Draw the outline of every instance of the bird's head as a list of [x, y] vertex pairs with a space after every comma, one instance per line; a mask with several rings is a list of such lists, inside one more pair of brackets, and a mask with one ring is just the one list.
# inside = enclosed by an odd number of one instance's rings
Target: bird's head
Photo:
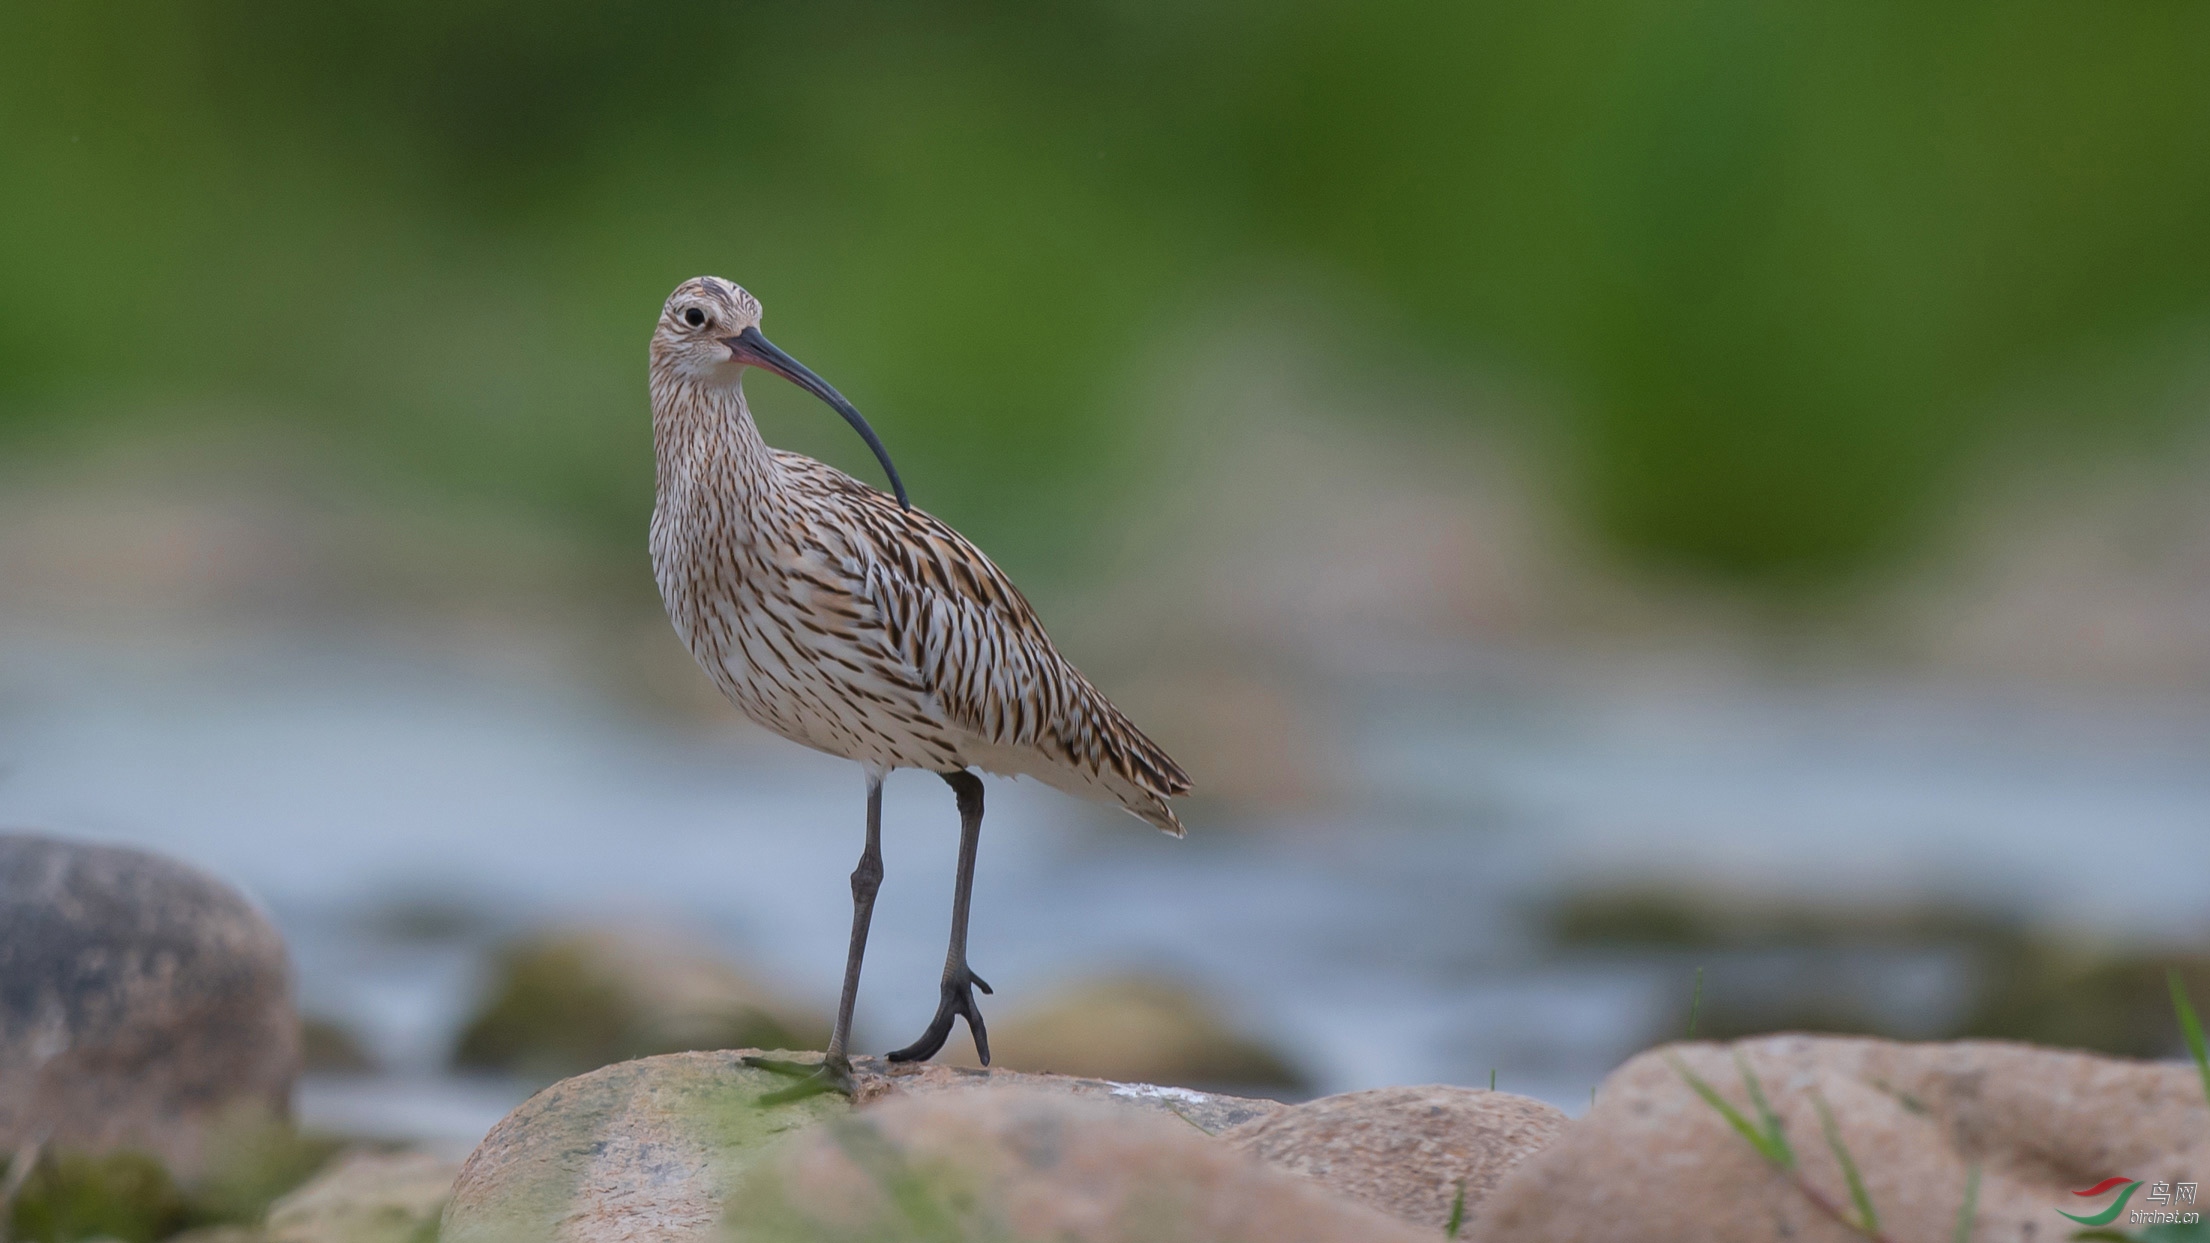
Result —
[[767, 340], [759, 330], [763, 310], [755, 296], [733, 283], [718, 277], [702, 276], [684, 282], [668, 297], [651, 343], [651, 362], [654, 373], [700, 387], [738, 388], [744, 368], [758, 366], [810, 392], [840, 414], [858, 432], [882, 465], [902, 508], [911, 508], [902, 481], [879, 437], [853, 405], [825, 381]]

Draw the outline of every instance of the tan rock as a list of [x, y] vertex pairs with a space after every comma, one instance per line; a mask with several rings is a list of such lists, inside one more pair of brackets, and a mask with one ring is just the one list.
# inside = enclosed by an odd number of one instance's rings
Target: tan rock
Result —
[[1465, 1223], [1477, 1219], [1479, 1206], [1509, 1170], [1560, 1138], [1569, 1121], [1555, 1106], [1526, 1097], [1462, 1087], [1428, 1086], [1383, 1088], [1320, 1098], [1238, 1126], [1220, 1136], [1224, 1143], [1315, 1182], [1329, 1191], [1414, 1224], [1442, 1230], [1462, 1203]]
[[[557, 1084], [531, 1098], [495, 1127], [463, 1167], [444, 1221], [444, 1243], [664, 1241], [670, 1243], [717, 1241], [723, 1203], [737, 1180], [790, 1131], [850, 1112], [842, 1098], [823, 1095], [795, 1105], [761, 1108], [756, 1098], [790, 1082], [741, 1064], [742, 1051], [669, 1054], [611, 1066]], [[1177, 1089], [938, 1066], [888, 1066], [878, 1058], [858, 1061], [859, 1101], [866, 1107], [903, 1098], [932, 1099], [1008, 1083], [1156, 1118], [1198, 1139], [1286, 1108], [1280, 1104]]]
[[260, 1229], [232, 1224], [219, 1224], [194, 1228], [168, 1237], [163, 1243], [266, 1243], [266, 1236]]
[[345, 1158], [270, 1206], [263, 1233], [269, 1243], [415, 1243], [436, 1223], [451, 1194], [457, 1167], [451, 1162], [423, 1153], [356, 1153]]
[[767, 1110], [756, 1099], [790, 1081], [742, 1065], [739, 1052], [690, 1052], [615, 1064], [556, 1084], [530, 1098], [496, 1126], [464, 1163], [443, 1218], [442, 1243], [667, 1241], [716, 1240], [723, 1201], [734, 1178], [781, 1134], [848, 1109], [843, 1099], [830, 1095]]
[[[2109, 1202], [2069, 1194], [2113, 1176], [2199, 1182], [2210, 1169], [2210, 1111], [2194, 1068], [1991, 1042], [1916, 1044], [1853, 1038], [1774, 1036], [1727, 1045], [1684, 1044], [1639, 1055], [1606, 1079], [1589, 1114], [1571, 1126], [1562, 1139], [1514, 1169], [1487, 1199], [1473, 1237], [1484, 1240], [1749, 1242], [1776, 1239], [1839, 1243], [1860, 1237], [1819, 1211], [1815, 1198], [1846, 1210], [1851, 1201], [1842, 1169], [1823, 1138], [1814, 1093], [1829, 1103], [1841, 1140], [1859, 1167], [1886, 1236], [1900, 1240], [1952, 1239], [1971, 1166], [1982, 1170], [1972, 1237], [1979, 1240], [2062, 1239], [2079, 1228], [2056, 1212], [2088, 1212]], [[1673, 1057], [1749, 1117], [1756, 1117], [1735, 1054], [1750, 1068], [1781, 1121], [1799, 1166], [1791, 1175], [1767, 1164], [1685, 1081]]]
[[1434, 1236], [1328, 1194], [1163, 1116], [1063, 1094], [1002, 1087], [892, 1099], [794, 1139], [792, 1147], [748, 1178], [730, 1207], [732, 1237], [744, 1241], [826, 1238], [909, 1238], [1048, 1240], [1060, 1243], [1408, 1243]]
[[861, 1080], [857, 1098], [861, 1106], [898, 1096], [915, 1096], [985, 1087], [1016, 1086], [1036, 1091], [1093, 1099], [1171, 1116], [1212, 1136], [1290, 1108], [1282, 1102], [1169, 1086], [1051, 1074], [1032, 1074], [995, 1066], [986, 1070], [933, 1063], [892, 1065], [870, 1057], [860, 1061]]
[[0, 834], [0, 1151], [43, 1137], [53, 1151], [145, 1151], [187, 1180], [200, 1171], [213, 1130], [242, 1112], [284, 1116], [300, 1064], [300, 1021], [293, 1007], [287, 950], [269, 921], [236, 890], [195, 869], [152, 853], [26, 834]]
[[[1295, 1089], [1304, 1077], [1277, 1052], [1238, 1031], [1204, 997], [1172, 981], [1126, 975], [1082, 982], [1013, 1012], [989, 1027], [994, 1064], [1011, 1070], [1090, 1077], [1123, 1082], [1207, 1087]], [[945, 1059], [953, 1065], [976, 1065], [972, 1043], [954, 1042]]]

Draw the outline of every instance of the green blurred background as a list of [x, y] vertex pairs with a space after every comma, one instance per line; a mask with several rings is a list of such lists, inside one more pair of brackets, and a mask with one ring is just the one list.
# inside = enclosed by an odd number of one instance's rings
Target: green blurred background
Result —
[[[0, 450], [24, 456], [173, 422], [282, 419], [393, 480], [525, 507], [629, 547], [651, 500], [641, 361], [651, 316], [673, 283], [708, 270], [760, 293], [774, 338], [856, 398], [890, 442], [919, 498], [1031, 575], [1094, 556], [1091, 514], [1153, 466], [1158, 424], [1131, 407], [1136, 368], [1243, 289], [1289, 283], [1371, 371], [1501, 377], [1556, 458], [1551, 485], [1600, 543], [1631, 558], [1779, 588], [1835, 582], [1906, 553], [1937, 518], [1969, 463], [2010, 437], [2051, 434], [2090, 447], [2170, 434], [2169, 387], [2210, 302], [2210, 9], [2196, 3], [1619, 0], [1530, 5], [1415, 0], [1030, 4], [422, 2], [13, 3], [0, 9]], [[831, 420], [789, 416], [785, 438], [874, 476]], [[2098, 400], [2020, 402], [2049, 383], [2098, 386]]]

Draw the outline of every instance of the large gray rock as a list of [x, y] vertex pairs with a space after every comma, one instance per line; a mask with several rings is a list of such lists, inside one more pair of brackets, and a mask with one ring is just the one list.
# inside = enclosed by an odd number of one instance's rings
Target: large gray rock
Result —
[[182, 1177], [194, 1175], [205, 1158], [211, 1130], [242, 1111], [285, 1116], [300, 1062], [300, 1021], [293, 1007], [286, 949], [270, 923], [238, 892], [196, 869], [147, 852], [24, 834], [0, 834], [0, 1149], [44, 1136], [53, 1148], [96, 1151], [135, 1147], [155, 1154]]
[[[1954, 1238], [1971, 1168], [1981, 1169], [1971, 1238], [1985, 1240], [2062, 1240], [2080, 1228], [2057, 1213], [2090, 1214], [2111, 1201], [2071, 1194], [2113, 1176], [2171, 1183], [2201, 1180], [2210, 1167], [2210, 1110], [2194, 1068], [1993, 1042], [1914, 1044], [1868, 1039], [1789, 1035], [1720, 1044], [1680, 1044], [1634, 1057], [1600, 1085], [1595, 1106], [1555, 1143], [1511, 1171], [1484, 1203], [1473, 1238], [1487, 1241], [1749, 1243], [1784, 1238], [1807, 1243], [1847, 1243], [1863, 1239], [1820, 1206], [1851, 1212], [1847, 1179], [1824, 1137], [1817, 1101], [1825, 1100], [1842, 1143], [1858, 1167], [1886, 1237], [1905, 1241]], [[1785, 1172], [1766, 1162], [1683, 1077], [1684, 1067], [1751, 1119], [1758, 1117], [1740, 1065], [1746, 1065], [1783, 1125], [1798, 1166]], [[2129, 1207], [2151, 1208], [2143, 1193]]]
[[[821, 1095], [795, 1105], [761, 1108], [757, 1098], [790, 1082], [743, 1065], [741, 1051], [670, 1054], [619, 1064], [555, 1084], [520, 1106], [492, 1131], [464, 1164], [444, 1219], [444, 1243], [504, 1243], [509, 1240], [597, 1243], [647, 1239], [672, 1243], [716, 1241], [725, 1203], [736, 1186], [771, 1147], [799, 1128], [852, 1112], [843, 1098]], [[856, 1064], [862, 1109], [897, 1100], [948, 1099], [1011, 1083], [1066, 1099], [1147, 1116], [1197, 1140], [1285, 1108], [1277, 1102], [1242, 1099], [1171, 1088], [938, 1066], [890, 1066], [865, 1057]]]
[[1102, 1099], [1013, 1087], [984, 1087], [888, 1100], [805, 1133], [747, 1178], [730, 1205], [728, 1226], [739, 1243], [859, 1239], [1051, 1240], [1055, 1243], [1412, 1243], [1436, 1236], [1335, 1196], [1154, 1111], [1117, 1107]]
[[1238, 1126], [1221, 1137], [1227, 1144], [1403, 1221], [1443, 1230], [1457, 1211], [1463, 1223], [1478, 1218], [1481, 1203], [1511, 1169], [1557, 1140], [1567, 1130], [1568, 1118], [1555, 1106], [1523, 1096], [1461, 1087], [1429, 1086], [1381, 1088], [1321, 1098]]

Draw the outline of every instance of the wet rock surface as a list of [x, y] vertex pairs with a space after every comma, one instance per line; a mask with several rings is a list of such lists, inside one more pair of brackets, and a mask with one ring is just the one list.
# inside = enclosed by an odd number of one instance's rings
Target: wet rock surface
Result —
[[198, 870], [148, 852], [21, 833], [0, 834], [0, 1149], [42, 1137], [57, 1151], [149, 1151], [182, 1178], [200, 1168], [211, 1129], [240, 1111], [284, 1115], [300, 1063], [300, 1021], [293, 1007], [286, 949], [270, 923], [237, 891]]
[[1433, 1235], [1331, 1195], [1164, 1116], [1069, 1094], [1000, 1086], [892, 1099], [812, 1130], [747, 1177], [730, 1204], [729, 1229], [737, 1240], [864, 1238], [1048, 1239], [1060, 1243], [1259, 1243], [1395, 1243], [1431, 1239]]
[[[1970, 1168], [1981, 1170], [1972, 1239], [2065, 1239], [2079, 1228], [2056, 1212], [2088, 1213], [2108, 1202], [2070, 1194], [2116, 1174], [2141, 1180], [2198, 1181], [2210, 1166], [2210, 1109], [2193, 1066], [2142, 1062], [1997, 1042], [1918, 1044], [1836, 1037], [1776, 1036], [1723, 1045], [1687, 1044], [1645, 1053], [1627, 1062], [1600, 1086], [1595, 1107], [1554, 1143], [1510, 1172], [1484, 1203], [1472, 1237], [1485, 1240], [1675, 1240], [1717, 1243], [1784, 1238], [1837, 1243], [1862, 1237], [1819, 1210], [1819, 1198], [1848, 1212], [1851, 1199], [1840, 1163], [1823, 1139], [1817, 1100], [1831, 1108], [1836, 1133], [1860, 1170], [1885, 1235], [1897, 1239], [1955, 1238]], [[1791, 1175], [1766, 1162], [1683, 1077], [1685, 1067], [1752, 1119], [1757, 1116], [1741, 1067], [1747, 1066], [1782, 1123], [1799, 1166]]]
[[1481, 1204], [1510, 1170], [1557, 1140], [1567, 1129], [1568, 1119], [1557, 1107], [1524, 1096], [1451, 1086], [1385, 1088], [1342, 1094], [1293, 1106], [1233, 1128], [1220, 1136], [1224, 1143], [1313, 1182], [1331, 1192], [1408, 1222], [1443, 1230], [1457, 1211], [1465, 1222], [1478, 1220]]

